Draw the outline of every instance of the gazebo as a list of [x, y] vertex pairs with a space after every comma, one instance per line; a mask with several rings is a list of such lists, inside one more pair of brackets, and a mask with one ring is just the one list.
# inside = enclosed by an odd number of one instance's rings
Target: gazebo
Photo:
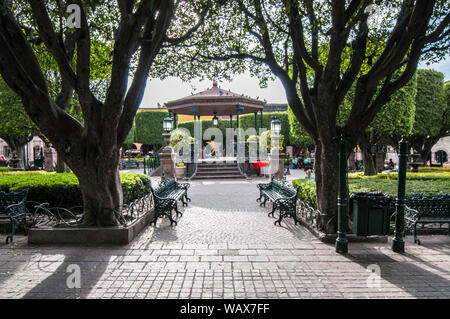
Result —
[[204, 91], [180, 99], [167, 102], [165, 105], [169, 111], [174, 114], [194, 115], [194, 121], [200, 120], [202, 116], [219, 116], [223, 118], [229, 116], [231, 125], [234, 114], [236, 117], [236, 126], [239, 127], [239, 115], [253, 113], [255, 114], [255, 128], [258, 129], [257, 124], [257, 119], [258, 111], [260, 114], [260, 127], [262, 127], [262, 121], [263, 109], [266, 102], [258, 99], [251, 98], [242, 94], [236, 93], [220, 88], [215, 81], [212, 87]]
[[[175, 116], [179, 114], [186, 115], [190, 115], [194, 117], [194, 122], [200, 121], [202, 116], [212, 116], [224, 119], [229, 117], [230, 121], [230, 127], [233, 128], [233, 118], [235, 115], [236, 121], [236, 129], [239, 128], [239, 116], [243, 114], [254, 114], [254, 123], [256, 131], [263, 126], [263, 110], [266, 102], [258, 99], [251, 98], [242, 94], [236, 93], [220, 88], [215, 81], [210, 89], [176, 100], [170, 101], [165, 104], [169, 112]], [[195, 167], [194, 175], [198, 178], [225, 178], [242, 177], [243, 173], [243, 167], [240, 168], [240, 173], [236, 164], [221, 164], [217, 163], [214, 167], [209, 167], [205, 166], [209, 159], [203, 159], [203, 154], [199, 163], [203, 163], [203, 166]], [[258, 124], [258, 112], [260, 115], [260, 120]], [[215, 163], [217, 158], [211, 160]], [[228, 157], [225, 161], [229, 161]]]

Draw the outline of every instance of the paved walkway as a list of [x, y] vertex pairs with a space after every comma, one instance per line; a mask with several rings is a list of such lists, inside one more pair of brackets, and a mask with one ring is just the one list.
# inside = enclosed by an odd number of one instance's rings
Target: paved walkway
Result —
[[[393, 253], [389, 244], [349, 244], [349, 255], [343, 256], [335, 253], [332, 245], [323, 244], [301, 226], [296, 226], [289, 220], [284, 220], [281, 227], [273, 224], [274, 219], [267, 216], [269, 208], [260, 208], [255, 201], [257, 197], [256, 181], [218, 181], [214, 182], [193, 182], [190, 191], [191, 202], [177, 226], [171, 227], [167, 220], [160, 220], [155, 227], [149, 227], [129, 246], [76, 247], [72, 246], [29, 246], [24, 236], [17, 236], [13, 245], [0, 244], [0, 298], [219, 298], [422, 298], [426, 297], [450, 298], [450, 238], [446, 236], [427, 236], [422, 238], [423, 246], [413, 244], [411, 238], [407, 239], [407, 253], [403, 255]], [[75, 275], [78, 266], [80, 270], [80, 288], [68, 288], [77, 283]]]

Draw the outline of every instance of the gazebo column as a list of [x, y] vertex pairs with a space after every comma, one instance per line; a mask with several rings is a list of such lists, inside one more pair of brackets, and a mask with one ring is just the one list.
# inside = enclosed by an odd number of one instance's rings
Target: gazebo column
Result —
[[[257, 116], [258, 112], [256, 112], [258, 111], [254, 112], [254, 123], [255, 127], [256, 137], [257, 138], [259, 134], [258, 133]], [[258, 160], [259, 148], [259, 144], [257, 139], [256, 141], [256, 160]]]
[[260, 112], [260, 128], [264, 127], [263, 126], [263, 109], [261, 109]]
[[197, 118], [197, 107], [198, 106], [195, 105], [191, 106], [191, 112], [193, 113], [194, 117], [194, 133], [193, 131], [194, 137], [194, 148], [193, 153], [194, 151], [194, 156], [190, 158], [193, 158], [194, 162], [197, 162], [198, 156], [198, 143], [199, 143], [198, 139], [195, 138], [196, 133], [197, 119], [198, 121], [200, 117]]

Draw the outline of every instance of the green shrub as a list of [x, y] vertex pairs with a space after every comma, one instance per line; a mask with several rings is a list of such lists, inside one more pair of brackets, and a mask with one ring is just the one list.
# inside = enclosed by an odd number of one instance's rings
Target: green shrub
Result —
[[[376, 193], [380, 192], [386, 194], [396, 197], [397, 193], [397, 179], [389, 178], [382, 178], [370, 177], [368, 178], [354, 178], [348, 180], [349, 189], [350, 193], [355, 192], [363, 192]], [[448, 193], [450, 189], [450, 178], [443, 179], [409, 179], [406, 184], [406, 195], [411, 196], [419, 194], [426, 196], [436, 195], [442, 193]], [[299, 194], [299, 198], [313, 207], [317, 208], [315, 188], [315, 183], [313, 179], [297, 179], [292, 182], [294, 187], [301, 186]]]
[[419, 167], [418, 170], [421, 171], [439, 171], [450, 172], [450, 167]]
[[41, 175], [54, 174], [43, 170], [29, 171], [1, 171], [0, 169], [0, 176], [19, 175]]
[[[434, 173], [436, 172], [421, 172], [423, 173], [406, 172], [406, 180], [429, 180], [446, 179], [450, 179], [450, 172]], [[398, 179], [398, 173], [394, 172], [390, 173], [380, 173], [376, 175], [370, 176], [364, 176], [364, 172], [354, 172], [348, 174], [348, 179], [362, 179], [366, 180], [373, 179]]]
[[[271, 112], [263, 114], [263, 127], [270, 131], [272, 118], [274, 116], [278, 118], [281, 122], [282, 126], [280, 134], [285, 137], [283, 146], [289, 145], [290, 127], [289, 121], [288, 117], [287, 112]], [[245, 131], [249, 128], [254, 128], [254, 114], [245, 114], [239, 116], [239, 127]], [[217, 126], [222, 132], [224, 140], [226, 136], [226, 128], [230, 128], [230, 121], [226, 119], [220, 119], [219, 117]], [[194, 121], [189, 121], [187, 122], [179, 123], [178, 127], [182, 127], [187, 129], [190, 131], [192, 138], [194, 135]], [[213, 127], [212, 120], [202, 120], [202, 132], [204, 133], [207, 128]], [[258, 130], [260, 127], [260, 116], [258, 113], [257, 122]], [[235, 118], [232, 122], [234, 127], [235, 129], [237, 124]], [[257, 133], [259, 134], [259, 130]]]
[[293, 180], [293, 185], [296, 189], [299, 185], [300, 187], [299, 194], [299, 198], [304, 202], [315, 208], [317, 208], [317, 199], [316, 195], [315, 184], [313, 180], [311, 179], [296, 179], [298, 180]]
[[137, 113], [135, 119], [135, 132], [134, 141], [140, 143], [152, 145], [153, 144], [165, 145], [163, 136], [161, 135], [165, 132], [163, 130], [162, 123], [163, 119], [168, 116], [168, 111], [143, 111]]
[[[6, 192], [13, 191], [17, 191], [24, 188], [29, 188], [28, 201], [35, 201], [41, 203], [47, 202], [53, 207], [62, 207], [69, 208], [77, 206], [82, 206], [82, 198], [77, 177], [71, 173], [53, 173], [49, 174], [11, 174], [0, 177], [0, 190]], [[141, 197], [150, 191], [151, 179], [145, 175], [132, 173], [120, 173], [123, 193], [123, 198], [124, 204], [129, 203], [136, 199]]]

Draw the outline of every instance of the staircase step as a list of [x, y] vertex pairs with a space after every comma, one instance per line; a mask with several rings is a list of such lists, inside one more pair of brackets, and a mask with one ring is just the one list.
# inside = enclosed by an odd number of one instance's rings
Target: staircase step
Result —
[[218, 171], [227, 172], [239, 171], [237, 167], [227, 168], [201, 168], [199, 167], [197, 171], [198, 172], [206, 172], [204, 173], [210, 172], [214, 172]]
[[243, 176], [239, 174], [240, 175], [227, 175], [209, 176], [200, 176], [196, 175], [193, 179], [242, 179], [245, 177]]
[[246, 178], [240, 173], [237, 162], [232, 163], [220, 162], [213, 163], [209, 162], [205, 162], [197, 164], [197, 172], [193, 179], [241, 179]]

